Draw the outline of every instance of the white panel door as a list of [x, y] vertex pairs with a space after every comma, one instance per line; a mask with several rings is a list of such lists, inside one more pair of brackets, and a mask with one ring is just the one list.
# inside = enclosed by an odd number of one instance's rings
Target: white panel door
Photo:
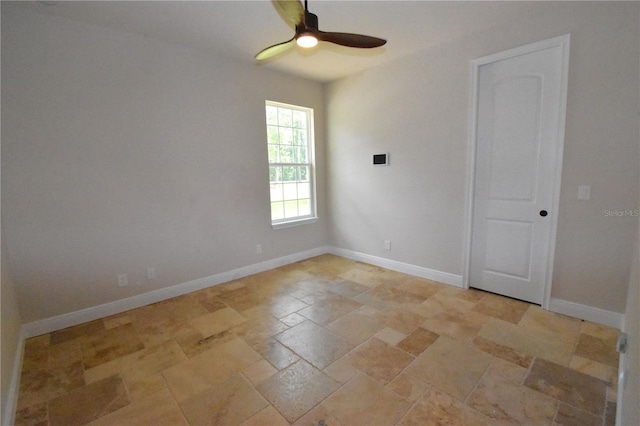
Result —
[[539, 49], [524, 48], [524, 53], [516, 53], [479, 65], [477, 69], [475, 124], [475, 170], [473, 193], [469, 286], [482, 289], [542, 305], [546, 283], [552, 263], [551, 255], [557, 216], [557, 191], [562, 150], [557, 147], [563, 143], [565, 88], [563, 47], [558, 45]]

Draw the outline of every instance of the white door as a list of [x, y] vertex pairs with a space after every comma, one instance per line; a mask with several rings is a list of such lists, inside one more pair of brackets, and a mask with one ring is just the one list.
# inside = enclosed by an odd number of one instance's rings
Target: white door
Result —
[[568, 61], [568, 35], [477, 60], [474, 64], [476, 83], [474, 125], [475, 152], [471, 222], [470, 261], [468, 282], [469, 286], [542, 305], [550, 284], [557, 214], [566, 99], [566, 81]]

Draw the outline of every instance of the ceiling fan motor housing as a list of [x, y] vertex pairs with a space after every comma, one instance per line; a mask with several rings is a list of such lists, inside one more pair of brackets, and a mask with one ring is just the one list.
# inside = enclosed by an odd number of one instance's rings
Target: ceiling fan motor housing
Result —
[[305, 15], [304, 20], [302, 24], [304, 28], [302, 29], [310, 30], [308, 29], [314, 30], [318, 30], [318, 19], [317, 15], [314, 14], [307, 11], [305, 11]]

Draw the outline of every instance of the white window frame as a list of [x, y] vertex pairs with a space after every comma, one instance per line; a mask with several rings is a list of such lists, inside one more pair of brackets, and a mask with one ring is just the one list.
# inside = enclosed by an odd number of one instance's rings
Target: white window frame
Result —
[[[314, 109], [306, 107], [265, 100], [265, 119], [267, 134], [267, 144], [268, 154], [267, 159], [269, 168], [270, 210], [272, 229], [278, 229], [310, 223], [317, 221], [315, 177], [314, 113]], [[287, 162], [272, 161], [270, 148], [275, 145], [270, 143], [270, 132], [275, 127], [286, 130], [290, 129], [298, 131], [304, 130], [293, 125], [282, 125], [278, 120], [277, 124], [269, 123], [269, 116], [267, 112], [269, 107], [301, 112], [306, 115], [306, 138], [307, 142], [306, 147], [307, 161]], [[286, 200], [284, 186], [282, 186], [281, 200], [278, 196], [278, 190], [272, 182], [273, 167], [295, 167], [297, 171], [295, 181], [286, 183], [292, 187], [295, 182], [296, 197], [296, 210], [300, 209], [300, 200], [308, 199], [299, 197], [299, 191], [308, 184], [309, 196], [308, 214], [300, 214], [293, 216], [286, 217], [286, 201], [293, 201], [294, 199]], [[284, 216], [274, 218], [274, 203], [282, 203], [283, 212]], [[307, 180], [300, 179], [300, 168], [308, 167]], [[287, 149], [288, 144], [277, 144], [279, 157], [281, 153], [281, 148]], [[282, 180], [279, 185], [284, 185], [286, 181]], [[302, 147], [305, 145], [290, 145]], [[279, 138], [282, 133], [278, 132]]]

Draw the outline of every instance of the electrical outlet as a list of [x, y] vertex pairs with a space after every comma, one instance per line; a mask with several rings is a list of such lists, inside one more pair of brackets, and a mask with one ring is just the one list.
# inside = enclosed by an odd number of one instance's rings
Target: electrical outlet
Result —
[[126, 274], [121, 274], [117, 276], [118, 285], [121, 287], [129, 285], [128, 284], [128, 275]]
[[147, 279], [149, 279], [150, 280], [155, 278], [156, 277], [155, 268], [153, 267], [148, 267], [147, 270]]
[[384, 249], [387, 250], [391, 250], [391, 241], [389, 240], [384, 240]]

